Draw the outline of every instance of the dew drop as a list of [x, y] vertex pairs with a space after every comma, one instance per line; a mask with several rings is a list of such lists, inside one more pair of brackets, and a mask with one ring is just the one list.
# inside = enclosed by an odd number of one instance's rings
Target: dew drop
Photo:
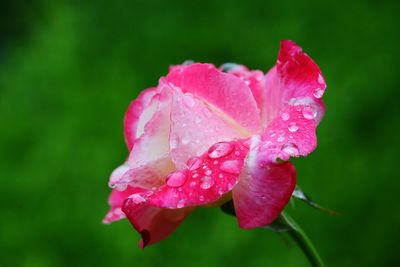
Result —
[[185, 200], [184, 199], [180, 199], [177, 204], [177, 208], [183, 208], [185, 205]]
[[240, 156], [240, 152], [239, 151], [235, 151], [235, 153], [233, 153], [237, 156]]
[[186, 164], [189, 170], [191, 171], [196, 170], [200, 167], [203, 162], [204, 161], [200, 158], [198, 157], [194, 157], [190, 159], [189, 159]]
[[222, 173], [221, 173], [217, 176], [221, 179], [224, 177]]
[[208, 168], [205, 172], [206, 175], [211, 175], [212, 173], [213, 172], [209, 169]]
[[311, 107], [307, 106], [303, 108], [302, 113], [303, 117], [306, 119], [311, 120], [315, 118], [317, 114], [317, 112]]
[[184, 137], [181, 142], [183, 142], [181, 143], [185, 145], [189, 144], [190, 140], [189, 139]]
[[136, 193], [131, 195], [128, 198], [132, 201], [134, 202], [132, 203], [138, 204], [146, 201], [146, 199], [139, 194]]
[[224, 191], [222, 187], [219, 187], [218, 189], [218, 193], [220, 196], [224, 194]]
[[313, 94], [315, 98], [319, 99], [320, 97], [321, 99], [324, 93], [324, 90], [320, 88], [317, 88], [314, 92]]
[[290, 124], [289, 122], [288, 130], [291, 132], [296, 132], [299, 128], [299, 127], [295, 122], [291, 122]]
[[288, 103], [291, 105], [296, 105], [294, 104], [298, 101], [297, 100], [296, 98], [292, 98], [290, 99], [289, 99]]
[[282, 146], [282, 151], [287, 154], [291, 156], [297, 156], [299, 154], [299, 150], [298, 150], [297, 146], [291, 143], [288, 143]]
[[282, 120], [286, 121], [290, 119], [290, 115], [287, 113], [285, 112], [281, 114], [281, 116]]
[[221, 164], [220, 169], [221, 170], [228, 173], [235, 174], [239, 174], [241, 170], [241, 162], [238, 160], [228, 160], [226, 161], [225, 161]]
[[189, 185], [192, 187], [196, 186], [197, 183], [194, 181], [192, 181]]
[[195, 106], [195, 102], [192, 96], [193, 95], [187, 94], [185, 94], [185, 102], [189, 107], [193, 107]]
[[187, 178], [185, 174], [179, 171], [178, 171], [171, 173], [167, 178], [167, 182], [166, 182], [168, 186], [173, 187], [179, 187], [183, 185], [186, 181]]
[[172, 137], [170, 140], [170, 148], [173, 149], [177, 148], [178, 144], [178, 139], [175, 135], [175, 137]]
[[205, 176], [201, 178], [201, 182], [200, 187], [203, 189], [208, 189], [212, 187], [215, 183], [215, 181], [209, 176]]
[[209, 157], [214, 159], [216, 158], [220, 158], [224, 156], [229, 154], [233, 149], [233, 145], [227, 142], [222, 142], [214, 144], [209, 150], [208, 153]]
[[119, 191], [123, 191], [126, 190], [126, 189], [128, 185], [127, 183], [117, 183], [119, 184], [115, 184], [115, 189]]
[[281, 142], [285, 141], [285, 137], [282, 135], [277, 138], [277, 142]]

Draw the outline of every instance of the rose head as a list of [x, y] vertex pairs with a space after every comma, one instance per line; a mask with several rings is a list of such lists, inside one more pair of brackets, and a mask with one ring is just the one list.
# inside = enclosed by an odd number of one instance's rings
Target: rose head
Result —
[[113, 190], [109, 198], [110, 210], [103, 221], [107, 223], [126, 217], [142, 237], [140, 247], [155, 243], [170, 235], [196, 206], [217, 206], [232, 199], [240, 227], [248, 229], [270, 224], [281, 212], [290, 199], [296, 184], [296, 173], [293, 165], [288, 161], [290, 157], [305, 156], [316, 148], [316, 128], [324, 113], [324, 105], [321, 99], [326, 87], [324, 79], [318, 66], [293, 41], [282, 41], [277, 63], [266, 75], [260, 71], [251, 71], [242, 65], [226, 64], [219, 69], [210, 64], [195, 64], [172, 66], [167, 76], [161, 78], [157, 87], [145, 90], [129, 106], [124, 123], [125, 139], [130, 152], [127, 161], [112, 173], [109, 184]]

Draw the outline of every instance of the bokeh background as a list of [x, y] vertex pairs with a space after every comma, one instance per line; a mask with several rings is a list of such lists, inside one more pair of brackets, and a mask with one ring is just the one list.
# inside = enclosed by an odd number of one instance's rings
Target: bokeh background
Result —
[[254, 69], [268, 70], [275, 62], [280, 39], [293, 39], [322, 67], [328, 86], [325, 96], [327, 113], [318, 130], [319, 146], [309, 157], [295, 160], [298, 173], [298, 182], [318, 203], [343, 213], [337, 217], [332, 217], [297, 202], [289, 211], [303, 227], [317, 246], [328, 267], [355, 266], [400, 266], [398, 242], [400, 237], [399, 190], [399, 72], [399, 1], [234, 1], [195, 0], [191, 1], [38, 1], [12, 0], [0, 2], [0, 206], [0, 266], [305, 266], [309, 265], [296, 245], [287, 245], [281, 237], [264, 229], [240, 230], [235, 220], [216, 209], [199, 209], [167, 240], [141, 251], [137, 246], [139, 237], [126, 220], [108, 226], [100, 223], [108, 208], [106, 201], [109, 191], [107, 184], [109, 174], [127, 155], [122, 132], [122, 120], [128, 104], [142, 89], [156, 85], [159, 77], [167, 73], [168, 66], [188, 59], [219, 64], [226, 62], [240, 62]]

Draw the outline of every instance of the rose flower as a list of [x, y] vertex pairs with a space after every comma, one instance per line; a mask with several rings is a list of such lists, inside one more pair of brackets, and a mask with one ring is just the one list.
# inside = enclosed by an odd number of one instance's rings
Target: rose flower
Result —
[[216, 207], [232, 199], [239, 226], [247, 229], [268, 225], [276, 219], [290, 199], [296, 184], [296, 173], [289, 157], [305, 156], [316, 148], [316, 128], [324, 113], [324, 105], [321, 99], [326, 87], [324, 79], [318, 66], [301, 48], [291, 41], [282, 41], [276, 65], [266, 74], [260, 71], [251, 71], [241, 65], [225, 64], [219, 69], [210, 64], [195, 63], [173, 66], [166, 77], [160, 79], [157, 87], [144, 90], [130, 105], [126, 113], [124, 124], [124, 133], [129, 152], [127, 160], [111, 174], [109, 185], [113, 188], [109, 200], [111, 208], [103, 222], [109, 223], [126, 217], [142, 237], [140, 248], [159, 241], [170, 235], [197, 206]]

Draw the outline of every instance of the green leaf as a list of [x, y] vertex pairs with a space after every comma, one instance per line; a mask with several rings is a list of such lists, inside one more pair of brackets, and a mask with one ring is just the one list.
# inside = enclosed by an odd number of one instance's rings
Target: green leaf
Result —
[[325, 208], [321, 206], [312, 200], [297, 184], [296, 187], [292, 195], [292, 197], [300, 200], [304, 202], [310, 206], [314, 208], [322, 211], [327, 213], [331, 215], [340, 215], [338, 212]]

